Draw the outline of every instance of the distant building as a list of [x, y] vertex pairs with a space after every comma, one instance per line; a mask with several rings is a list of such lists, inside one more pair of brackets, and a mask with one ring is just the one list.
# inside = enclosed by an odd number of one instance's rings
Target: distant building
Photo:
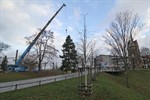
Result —
[[[84, 61], [84, 55], [79, 53], [77, 54], [78, 56], [77, 55], [78, 66], [79, 68], [83, 67]], [[85, 67], [86, 66], [87, 66], [94, 67], [90, 65], [92, 63], [88, 60], [87, 59]]]
[[98, 55], [100, 56], [96, 56], [95, 60], [96, 58], [96, 66], [99, 67], [104, 68], [109, 67], [113, 67], [114, 66], [113, 61], [113, 56], [109, 55]]
[[84, 56], [83, 58], [83, 54], [79, 54], [79, 52], [77, 58], [78, 64], [78, 66], [80, 69], [83, 65], [83, 61], [82, 63]]
[[142, 68], [143, 65], [142, 60], [140, 54], [139, 46], [137, 40], [134, 41], [131, 35], [131, 38], [128, 43], [128, 53], [129, 67], [132, 68]]
[[95, 60], [96, 58], [96, 66], [102, 68], [115, 67], [123, 68], [124, 66], [124, 64], [121, 58], [119, 57], [114, 56], [110, 55], [98, 55], [100, 56], [96, 56]]
[[143, 67], [144, 68], [150, 68], [150, 55], [146, 55], [144, 56], [140, 56], [142, 57]]

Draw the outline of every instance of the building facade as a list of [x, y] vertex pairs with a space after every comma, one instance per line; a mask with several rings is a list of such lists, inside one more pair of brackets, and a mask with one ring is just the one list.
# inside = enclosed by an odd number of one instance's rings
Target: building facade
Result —
[[139, 46], [137, 40], [134, 41], [132, 38], [128, 43], [128, 57], [129, 63], [129, 67], [134, 69], [135, 68], [142, 68], [143, 66], [143, 64], [140, 54]]
[[114, 67], [123, 68], [124, 66], [124, 64], [120, 57], [116, 57], [111, 55], [98, 55], [100, 56], [96, 56], [95, 60], [96, 58], [96, 66], [103, 68], [107, 68]]
[[113, 57], [110, 55], [98, 55], [100, 56], [96, 56], [95, 60], [96, 58], [96, 66], [99, 67], [104, 68], [109, 67], [113, 67], [114, 63], [113, 65]]

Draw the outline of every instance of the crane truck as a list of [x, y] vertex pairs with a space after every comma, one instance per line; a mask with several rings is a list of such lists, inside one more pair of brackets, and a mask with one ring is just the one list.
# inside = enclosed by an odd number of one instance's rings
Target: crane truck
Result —
[[15, 65], [8, 65], [7, 68], [8, 71], [19, 71], [17, 72], [21, 71], [25, 71], [26, 69], [26, 67], [20, 66], [20, 62], [23, 60], [26, 55], [30, 50], [38, 39], [45, 30], [55, 17], [60, 11], [60, 10], [67, 5], [63, 4], [58, 10], [46, 24], [41, 30], [35, 38], [31, 43], [26, 49], [23, 53], [15, 63]]

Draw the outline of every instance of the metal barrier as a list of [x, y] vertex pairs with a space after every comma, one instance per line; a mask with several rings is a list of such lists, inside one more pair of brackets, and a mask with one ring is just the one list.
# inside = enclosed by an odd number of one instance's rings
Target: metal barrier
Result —
[[124, 68], [116, 67], [107, 67], [105, 68], [101, 68], [101, 71], [108, 72], [122, 72], [126, 70]]
[[20, 89], [34, 86], [45, 84], [54, 82], [68, 79], [78, 77], [78, 74], [74, 74], [72, 75], [68, 75], [57, 77], [51, 79], [47, 79], [43, 80], [42, 79], [37, 81], [29, 82], [15, 84], [11, 85], [1, 86], [0, 89], [0, 93], [8, 91], [11, 91]]

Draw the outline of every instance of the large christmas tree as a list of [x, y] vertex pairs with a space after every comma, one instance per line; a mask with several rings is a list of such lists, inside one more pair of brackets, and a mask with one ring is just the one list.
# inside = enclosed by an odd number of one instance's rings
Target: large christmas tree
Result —
[[64, 48], [62, 49], [63, 55], [59, 57], [62, 58], [62, 63], [61, 70], [65, 70], [66, 72], [71, 70], [75, 70], [77, 66], [77, 62], [78, 64], [77, 59], [77, 52], [75, 48], [75, 45], [72, 40], [70, 36], [71, 35], [68, 35], [65, 42], [62, 47]]

